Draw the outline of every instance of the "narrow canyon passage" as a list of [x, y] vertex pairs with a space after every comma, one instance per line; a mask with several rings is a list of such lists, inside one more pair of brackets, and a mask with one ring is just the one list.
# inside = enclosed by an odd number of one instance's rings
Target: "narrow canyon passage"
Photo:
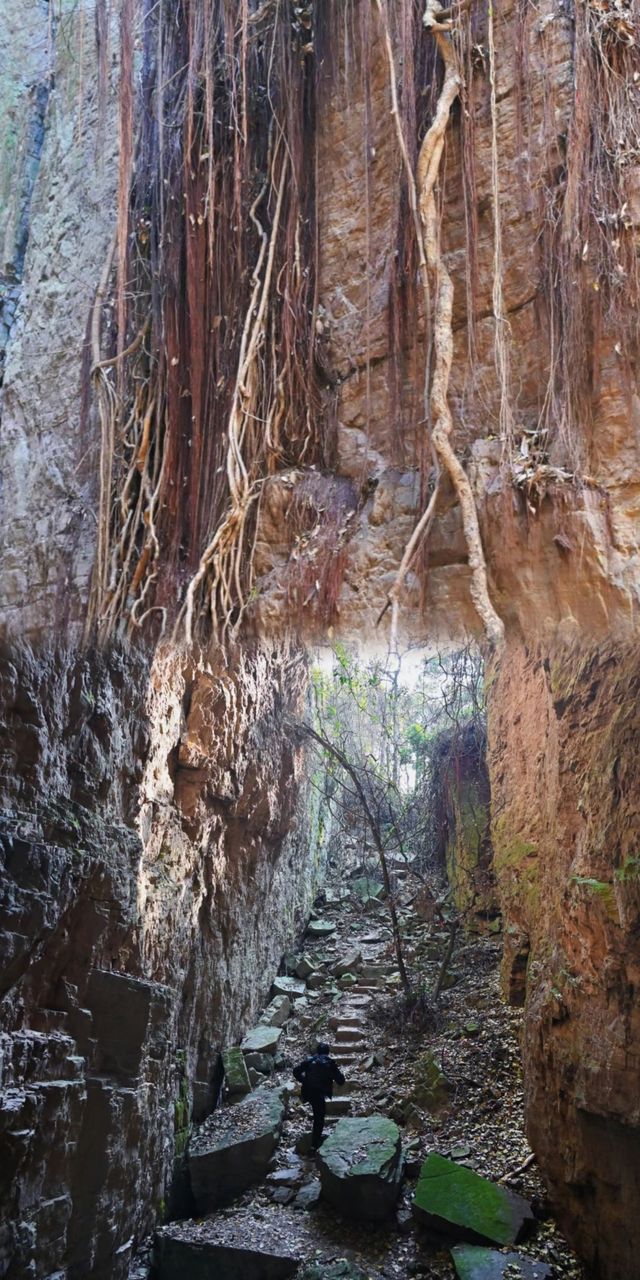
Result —
[[[264, 1172], [257, 1186], [237, 1196], [230, 1207], [203, 1215], [255, 1161], [253, 1176], [258, 1179], [260, 1131], [239, 1102], [244, 1084], [228, 1051], [228, 1099], [190, 1142], [193, 1198], [186, 1196], [180, 1221], [166, 1226], [131, 1271], [132, 1280], [144, 1280], [150, 1274], [147, 1257], [154, 1257], [158, 1277], [222, 1276], [240, 1274], [247, 1278], [293, 1274], [352, 1278], [494, 1276], [523, 1277], [583, 1277], [585, 1273], [559, 1232], [525, 1135], [518, 1035], [522, 1015], [501, 1003], [498, 976], [501, 942], [495, 934], [460, 939], [446, 971], [445, 989], [438, 1005], [413, 1018], [399, 1007], [400, 981], [378, 868], [356, 863], [336, 877], [334, 872], [319, 895], [300, 949], [285, 956], [285, 975], [274, 980], [273, 999], [246, 1040], [245, 1062], [254, 1087], [289, 1099], [272, 1154], [263, 1152]], [[417, 1227], [411, 1208], [423, 1162], [433, 1152], [516, 1193], [534, 1207], [522, 1244], [500, 1251], [487, 1245], [464, 1246], [465, 1227], [451, 1219], [448, 1234]], [[326, 1040], [345, 1078], [327, 1104], [326, 1141], [339, 1145], [337, 1196], [331, 1199], [331, 1166], [309, 1150], [311, 1115], [300, 1099], [290, 1068], [315, 1050], [316, 1040]], [[416, 910], [411, 874], [396, 864], [392, 873], [408, 963], [421, 990], [434, 993], [447, 948], [448, 930], [433, 929]], [[366, 1124], [389, 1117], [401, 1136], [405, 1171], [393, 1214], [375, 1205], [375, 1177], [358, 1172], [368, 1152]], [[366, 1125], [341, 1135], [339, 1117], [362, 1117]], [[464, 1205], [451, 1195], [452, 1216]]]
[[[313, 1269], [307, 1280], [418, 1274], [473, 1280], [583, 1276], [585, 1280], [640, 1280], [640, 387], [640, 10], [636, 0], [120, 0], [2, 0], [0, 31], [0, 1275], [10, 1280], [141, 1280], [149, 1272], [221, 1280], [247, 1271], [233, 1244], [261, 1225], [258, 1277]], [[317, 1157], [295, 1148], [311, 1127], [291, 1074], [325, 1037], [344, 1074]], [[212, 1146], [227, 1127], [263, 1135], [212, 1190]], [[450, 1195], [493, 1219], [452, 1225]], [[224, 1259], [211, 1260], [213, 1222], [229, 1232]], [[284, 1222], [301, 1242], [296, 1255], [278, 1255]]]

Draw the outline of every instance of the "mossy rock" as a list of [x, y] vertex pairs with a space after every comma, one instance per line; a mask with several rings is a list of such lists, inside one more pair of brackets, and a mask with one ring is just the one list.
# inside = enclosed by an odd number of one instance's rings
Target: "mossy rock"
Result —
[[600, 902], [606, 913], [615, 924], [619, 923], [619, 916], [613, 883], [600, 881], [593, 877], [574, 875], [569, 883], [576, 886], [588, 896]]
[[367, 1221], [377, 1221], [389, 1215], [398, 1197], [402, 1173], [402, 1156], [400, 1132], [394, 1121], [383, 1115], [376, 1114], [368, 1117], [351, 1117], [340, 1120], [321, 1147], [319, 1155], [319, 1165], [323, 1197], [345, 1216]]
[[229, 1047], [223, 1050], [222, 1056], [226, 1089], [230, 1095], [249, 1093], [251, 1086], [247, 1068], [242, 1050], [238, 1047]]
[[474, 1243], [487, 1241], [500, 1245], [513, 1244], [520, 1238], [526, 1226], [533, 1218], [531, 1207], [527, 1201], [507, 1189], [484, 1178], [467, 1168], [434, 1153], [423, 1164], [413, 1203], [414, 1215], [419, 1223], [441, 1233]]
[[409, 1096], [409, 1101], [435, 1115], [449, 1104], [451, 1087], [437, 1065], [432, 1054], [427, 1052], [418, 1059], [415, 1068], [415, 1085]]

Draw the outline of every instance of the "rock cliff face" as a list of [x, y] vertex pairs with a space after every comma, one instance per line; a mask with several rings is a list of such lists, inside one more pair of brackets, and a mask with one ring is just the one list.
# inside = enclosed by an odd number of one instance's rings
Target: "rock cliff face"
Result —
[[[100, 439], [94, 406], [87, 401], [90, 322], [112, 240], [118, 183], [115, 97], [120, 4], [98, 5], [99, 52], [86, 5], [5, 2], [0, 43], [1, 508], [4, 739], [1, 783], [7, 811], [25, 813], [3, 835], [3, 1125], [19, 1176], [9, 1185], [2, 1250], [16, 1275], [72, 1257], [73, 1274], [117, 1275], [126, 1268], [128, 1241], [150, 1222], [175, 1146], [165, 1098], [177, 1099], [177, 1127], [183, 1127], [185, 1088], [199, 1109], [210, 1103], [215, 1054], [224, 1037], [243, 1030], [309, 895], [313, 876], [294, 828], [301, 763], [282, 732], [282, 719], [302, 690], [294, 653], [257, 644], [224, 670], [216, 656], [162, 651], [148, 661], [76, 650], [95, 550]], [[492, 833], [505, 926], [505, 989], [526, 1008], [525, 1066], [531, 1136], [573, 1239], [605, 1280], [628, 1280], [636, 1268], [640, 1122], [637, 1101], [638, 1028], [637, 664], [632, 652], [639, 593], [640, 412], [632, 344], [608, 310], [589, 304], [579, 317], [555, 285], [564, 270], [571, 297], [630, 294], [634, 279], [616, 273], [615, 248], [640, 222], [636, 81], [623, 79], [630, 142], [611, 159], [625, 196], [588, 225], [571, 216], [578, 166], [603, 132], [601, 107], [585, 145], [583, 92], [590, 66], [584, 27], [614, 58], [637, 41], [637, 21], [625, 5], [503, 2], [491, 8], [496, 21], [495, 112], [491, 111], [487, 10], [472, 5], [465, 96], [448, 129], [440, 224], [444, 256], [454, 284], [452, 402], [456, 446], [474, 487], [493, 598], [507, 629], [507, 650], [490, 675], [489, 722]], [[430, 481], [421, 401], [428, 335], [416, 292], [383, 32], [374, 7], [344, 0], [322, 63], [308, 166], [316, 181], [318, 357], [327, 467], [278, 464], [261, 481], [249, 622], [260, 637], [288, 629], [292, 607], [303, 633], [317, 632], [325, 603], [334, 628], [367, 642], [385, 631], [375, 627]], [[443, 484], [426, 560], [405, 579], [403, 629], [425, 641], [478, 633], [459, 507]], [[501, 389], [496, 364], [494, 196], [501, 209], [503, 328], [510, 349], [514, 466], [501, 466]], [[437, 82], [424, 34], [401, 54], [399, 25], [392, 23], [398, 80], [409, 81], [408, 52], [425, 71], [418, 115]], [[581, 410], [567, 416], [558, 381], [576, 373]], [[573, 372], [566, 343], [577, 330]], [[597, 255], [609, 244], [606, 271]]]
[[507, 918], [504, 963], [505, 988], [515, 994], [526, 992], [524, 1055], [530, 1137], [561, 1202], [566, 1224], [597, 1275], [620, 1278], [636, 1274], [637, 1246], [632, 1216], [640, 1178], [640, 1120], [637, 1079], [640, 1032], [637, 998], [640, 958], [640, 871], [637, 843], [640, 798], [635, 760], [639, 741], [638, 687], [640, 675], [636, 648], [605, 643], [589, 651], [577, 641], [557, 645], [550, 652], [514, 647], [504, 656], [493, 693], [490, 735], [495, 863]]
[[185, 1139], [189, 1116], [204, 1116], [217, 1098], [219, 1051], [228, 1040], [237, 1042], [266, 998], [282, 953], [305, 923], [320, 869], [313, 852], [300, 752], [292, 748], [282, 726], [305, 694], [304, 664], [296, 651], [261, 649], [216, 670], [209, 661], [158, 655], [151, 665], [119, 654], [85, 657], [64, 650], [14, 653], [2, 663], [2, 814], [2, 820], [0, 1106], [2, 1145], [0, 1264], [5, 1275], [126, 1276], [133, 1244], [152, 1225], [170, 1193], [173, 1161]]

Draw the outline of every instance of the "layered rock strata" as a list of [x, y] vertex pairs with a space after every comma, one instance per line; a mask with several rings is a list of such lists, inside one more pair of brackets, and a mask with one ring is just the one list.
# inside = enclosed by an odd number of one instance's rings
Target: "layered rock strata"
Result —
[[290, 745], [282, 724], [305, 693], [304, 665], [295, 650], [259, 650], [240, 654], [224, 669], [214, 669], [206, 658], [157, 657], [151, 664], [120, 654], [84, 656], [64, 651], [5, 653], [0, 667], [3, 759], [0, 1036], [1, 1200], [0, 1265], [8, 1277], [55, 1272], [69, 1276], [124, 1277], [135, 1242], [156, 1222], [170, 1193], [174, 1158], [184, 1149], [190, 1117], [201, 1118], [212, 1108], [219, 1086], [219, 1053], [225, 1043], [239, 1040], [265, 1001], [280, 958], [305, 921], [320, 870], [309, 850], [308, 811], [298, 827], [302, 755]]
[[525, 1006], [523, 1051], [529, 1137], [551, 1186], [568, 1236], [577, 1242], [594, 1276], [623, 1280], [637, 1273], [637, 1242], [634, 1213], [640, 1182], [640, 1109], [637, 1083], [640, 1058], [640, 1018], [637, 996], [640, 979], [640, 861], [638, 857], [640, 714], [640, 668], [636, 646], [610, 643], [587, 650], [578, 635], [548, 652], [512, 644], [497, 671], [490, 701], [489, 752], [492, 786], [495, 863], [507, 922], [503, 968], [505, 990]]

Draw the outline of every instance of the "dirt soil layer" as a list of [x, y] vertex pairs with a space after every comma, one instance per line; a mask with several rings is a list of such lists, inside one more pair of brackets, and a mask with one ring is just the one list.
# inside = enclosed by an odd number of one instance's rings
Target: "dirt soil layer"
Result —
[[[328, 1106], [327, 1132], [344, 1116], [387, 1115], [401, 1125], [406, 1173], [395, 1214], [381, 1227], [351, 1223], [321, 1199], [316, 1156], [309, 1151], [310, 1114], [295, 1088], [271, 1171], [261, 1184], [212, 1217], [167, 1226], [163, 1232], [193, 1243], [198, 1252], [208, 1240], [215, 1246], [238, 1239], [278, 1241], [282, 1250], [307, 1265], [344, 1259], [361, 1268], [370, 1279], [413, 1276], [455, 1280], [449, 1247], [457, 1242], [428, 1234], [415, 1223], [410, 1209], [420, 1165], [434, 1151], [509, 1187], [532, 1203], [535, 1222], [519, 1250], [525, 1258], [544, 1264], [551, 1276], [584, 1280], [585, 1273], [560, 1233], [524, 1134], [519, 1045], [521, 1012], [505, 1006], [499, 994], [500, 938], [459, 938], [437, 1011], [427, 996], [435, 987], [447, 939], [412, 912], [408, 887], [401, 914], [407, 959], [413, 983], [426, 993], [419, 1026], [404, 1016], [385, 904], [366, 903], [342, 884], [329, 890], [318, 902], [318, 914], [336, 929], [319, 942], [312, 922], [302, 950], [315, 969], [305, 997], [297, 1001], [285, 1028], [271, 1084], [291, 1084], [291, 1069], [323, 1040], [327, 1040], [347, 1079]], [[346, 957], [358, 972], [336, 979]], [[131, 1271], [132, 1280], [148, 1275], [143, 1261]], [[286, 958], [290, 973], [301, 960], [302, 953]]]

